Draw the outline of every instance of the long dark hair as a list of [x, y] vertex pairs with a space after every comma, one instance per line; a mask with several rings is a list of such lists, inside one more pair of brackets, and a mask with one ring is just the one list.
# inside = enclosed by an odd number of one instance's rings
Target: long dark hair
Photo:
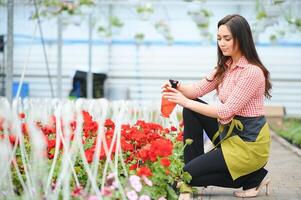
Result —
[[[249, 25], [246, 19], [239, 15], [235, 14], [233, 15], [228, 15], [221, 19], [218, 23], [218, 29], [222, 25], [226, 25], [229, 30], [232, 34], [234, 47], [236, 43], [238, 43], [238, 47], [243, 55], [250, 63], [260, 67], [264, 74], [265, 78], [265, 91], [264, 95], [268, 98], [271, 98], [270, 90], [272, 87], [270, 80], [270, 74], [269, 72], [262, 63], [257, 53], [253, 39], [251, 30]], [[226, 61], [231, 57], [227, 56], [224, 56], [221, 50], [217, 44], [218, 57], [217, 66], [217, 71], [214, 77], [218, 79], [216, 89], [218, 89], [218, 85], [221, 83], [225, 72], [227, 68], [226, 65]]]

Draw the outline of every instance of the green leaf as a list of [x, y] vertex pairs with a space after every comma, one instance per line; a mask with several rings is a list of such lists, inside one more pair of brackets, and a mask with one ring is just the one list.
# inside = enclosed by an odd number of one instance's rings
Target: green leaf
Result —
[[168, 185], [166, 189], [167, 191], [167, 199], [171, 200], [175, 200], [178, 199], [178, 196], [174, 190], [169, 186]]

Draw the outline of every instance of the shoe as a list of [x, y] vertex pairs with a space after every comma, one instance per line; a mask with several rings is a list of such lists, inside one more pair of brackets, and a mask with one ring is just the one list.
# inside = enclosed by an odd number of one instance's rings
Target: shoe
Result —
[[190, 193], [181, 193], [178, 199], [179, 200], [191, 200], [192, 196], [192, 194]]
[[269, 194], [269, 185], [271, 181], [269, 178], [267, 178], [263, 180], [260, 184], [260, 185], [254, 188], [248, 189], [249, 190], [238, 191], [234, 192], [234, 196], [236, 197], [245, 198], [249, 198], [258, 196], [259, 192], [260, 192], [261, 188], [265, 187], [266, 189], [265, 193], [267, 197]]

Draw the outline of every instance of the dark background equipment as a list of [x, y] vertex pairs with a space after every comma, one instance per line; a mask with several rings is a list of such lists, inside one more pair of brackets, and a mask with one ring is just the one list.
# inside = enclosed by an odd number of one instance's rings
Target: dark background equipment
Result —
[[[84, 71], [76, 71], [76, 72], [73, 78], [73, 87], [69, 95], [71, 97], [77, 97], [75, 98], [83, 97], [87, 97], [87, 75], [88, 73]], [[93, 98], [103, 98], [104, 96], [104, 83], [107, 78], [107, 75], [103, 73], [92, 73], [93, 75]]]

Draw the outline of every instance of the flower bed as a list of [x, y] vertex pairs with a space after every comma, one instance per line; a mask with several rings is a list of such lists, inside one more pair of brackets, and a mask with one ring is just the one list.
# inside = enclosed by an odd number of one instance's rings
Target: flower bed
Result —
[[298, 147], [301, 148], [301, 119], [289, 118], [284, 120], [284, 124], [283, 127], [279, 128], [277, 126], [277, 128], [272, 126], [272, 127], [275, 131], [278, 134], [289, 142]]
[[[154, 115], [154, 111], [136, 110], [124, 104], [110, 104], [106, 102], [80, 102], [76, 101], [56, 102], [52, 105], [45, 105], [35, 106], [29, 103], [23, 105], [18, 103], [10, 109], [5, 100], [0, 100], [0, 166], [1, 170], [0, 177], [7, 182], [0, 181], [0, 198], [17, 199], [37, 198], [42, 199], [63, 199], [67, 197], [74, 199], [144, 199], [178, 199], [177, 194], [171, 186], [174, 182], [179, 180], [190, 181], [190, 175], [182, 171], [183, 166], [182, 155], [184, 147], [182, 140], [182, 130], [175, 119], [173, 123]], [[150, 115], [149, 119], [157, 119], [163, 123], [157, 123], [136, 119], [143, 112], [141, 116]], [[12, 115], [8, 115], [6, 111], [11, 111]]]

